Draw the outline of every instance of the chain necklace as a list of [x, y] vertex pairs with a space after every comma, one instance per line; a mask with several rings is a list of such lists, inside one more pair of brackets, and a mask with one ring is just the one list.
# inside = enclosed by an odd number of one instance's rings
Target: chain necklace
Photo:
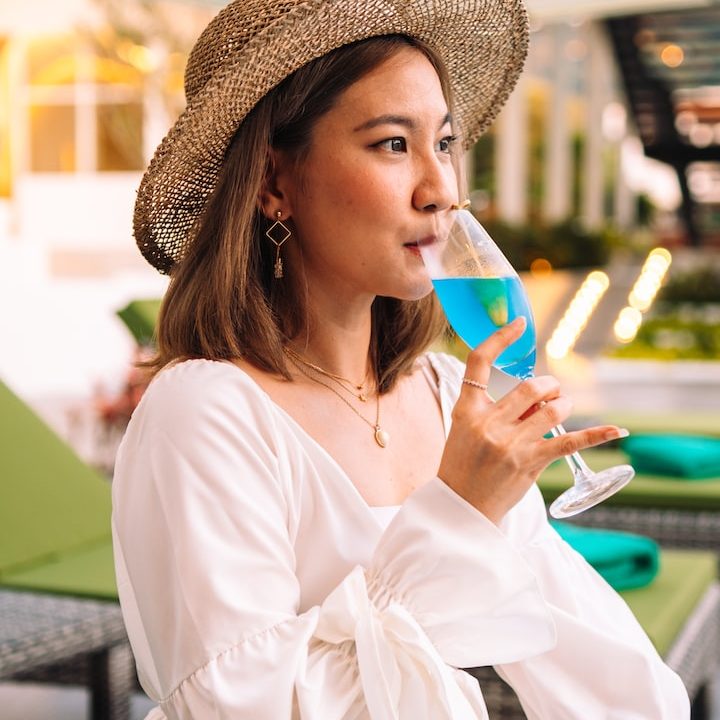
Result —
[[298, 361], [295, 360], [292, 354], [288, 353], [292, 363], [305, 377], [318, 384], [323, 386], [335, 394], [344, 403], [362, 420], [373, 430], [375, 441], [380, 448], [386, 448], [389, 444], [391, 435], [380, 427], [380, 393], [378, 392], [376, 398], [376, 414], [375, 423], [373, 423], [366, 418], [342, 395], [329, 384], [319, 379], [314, 377], [305, 370]]
[[[344, 390], [352, 395], [362, 402], [367, 402], [367, 393], [365, 386], [369, 373], [369, 368], [365, 377], [360, 385], [355, 384], [352, 380], [332, 373], [310, 362], [289, 347], [283, 347], [284, 351], [294, 360], [308, 367], [316, 372], [325, 376], [332, 380]], [[347, 387], [344, 383], [350, 385], [354, 390]]]

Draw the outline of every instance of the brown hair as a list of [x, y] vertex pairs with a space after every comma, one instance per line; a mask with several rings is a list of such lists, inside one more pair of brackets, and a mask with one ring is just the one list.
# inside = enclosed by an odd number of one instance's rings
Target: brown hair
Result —
[[[334, 103], [344, 90], [403, 47], [412, 46], [423, 52], [437, 71], [448, 105], [452, 106], [447, 73], [435, 52], [421, 41], [398, 34], [365, 39], [339, 48], [297, 70], [264, 97], [240, 125], [226, 153], [217, 184], [198, 223], [187, 254], [173, 270], [160, 312], [157, 336], [157, 354], [148, 364], [155, 372], [173, 360], [195, 358], [226, 360], [242, 357], [260, 369], [290, 378], [282, 345], [306, 328], [305, 304], [299, 290], [302, 284], [287, 277], [281, 282], [273, 279], [274, 246], [263, 236], [268, 224], [257, 203], [270, 166], [271, 149], [284, 149], [300, 165], [310, 145], [313, 125]], [[377, 296], [372, 307], [371, 352], [381, 392], [387, 392], [446, 326], [434, 293], [416, 302]]]

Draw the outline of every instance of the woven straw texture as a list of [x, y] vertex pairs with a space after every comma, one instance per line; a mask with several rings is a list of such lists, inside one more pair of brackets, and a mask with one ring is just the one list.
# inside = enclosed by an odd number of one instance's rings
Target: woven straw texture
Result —
[[193, 228], [215, 186], [225, 151], [240, 122], [265, 94], [295, 70], [335, 48], [367, 37], [397, 33], [415, 37], [435, 48], [447, 66], [455, 97], [455, 114], [465, 147], [470, 146], [494, 119], [517, 81], [527, 52], [528, 39], [527, 16], [520, 0], [303, 0], [234, 0], [211, 21], [196, 43], [188, 60], [185, 79], [187, 106], [157, 150], [139, 188], [134, 217], [134, 232], [139, 248], [149, 262], [165, 274], [183, 257], [193, 235]]

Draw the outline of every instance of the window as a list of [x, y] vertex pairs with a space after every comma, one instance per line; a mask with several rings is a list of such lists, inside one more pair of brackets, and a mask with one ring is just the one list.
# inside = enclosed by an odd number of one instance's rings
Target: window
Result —
[[7, 40], [0, 38], [0, 197], [9, 197], [12, 189], [11, 177], [10, 132], [10, 100], [9, 77], [7, 63]]
[[113, 52], [113, 47], [74, 36], [38, 36], [27, 48], [27, 103], [30, 136], [29, 151], [29, 169], [35, 172], [137, 171], [143, 169], [143, 108], [144, 76], [143, 71]]
[[32, 161], [31, 167], [33, 171], [42, 172], [74, 172], [76, 168], [75, 158], [76, 154], [75, 141], [76, 130], [75, 125], [75, 107], [71, 105], [39, 105], [30, 107], [30, 153]]

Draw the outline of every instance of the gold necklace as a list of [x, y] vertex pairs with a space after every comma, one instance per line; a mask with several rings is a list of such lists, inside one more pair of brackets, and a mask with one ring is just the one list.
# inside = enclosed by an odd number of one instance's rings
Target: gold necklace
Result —
[[[343, 389], [351, 394], [362, 402], [366, 402], [367, 398], [367, 393], [365, 386], [369, 373], [369, 367], [364, 379], [360, 385], [347, 378], [332, 373], [317, 365], [312, 363], [304, 358], [292, 349], [286, 346], [282, 349], [294, 360], [331, 379]], [[346, 383], [354, 388], [355, 392], [343, 384]]]
[[312, 381], [323, 386], [332, 392], [339, 398], [362, 420], [373, 430], [375, 441], [380, 448], [386, 448], [389, 444], [391, 435], [380, 427], [380, 393], [378, 392], [376, 398], [376, 416], [374, 424], [366, 418], [342, 395], [330, 385], [311, 375], [294, 359], [293, 355], [289, 353], [290, 360], [300, 373]]

